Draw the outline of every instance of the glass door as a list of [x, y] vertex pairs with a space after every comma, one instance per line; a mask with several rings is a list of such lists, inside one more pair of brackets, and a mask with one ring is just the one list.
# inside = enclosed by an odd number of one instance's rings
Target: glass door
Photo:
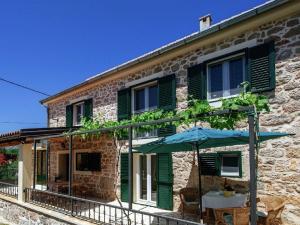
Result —
[[147, 157], [146, 155], [142, 155], [141, 157], [140, 155], [140, 199], [145, 200], [147, 200]]
[[151, 159], [151, 193], [150, 198], [151, 196], [151, 201], [156, 202], [157, 194], [157, 172], [156, 159], [156, 155], [150, 155]]
[[139, 182], [137, 183], [139, 192], [138, 193], [138, 197], [139, 201], [151, 203], [155, 203], [156, 201], [157, 189], [157, 176], [156, 159], [156, 155], [140, 155], [139, 160], [139, 169], [138, 173], [139, 177]]

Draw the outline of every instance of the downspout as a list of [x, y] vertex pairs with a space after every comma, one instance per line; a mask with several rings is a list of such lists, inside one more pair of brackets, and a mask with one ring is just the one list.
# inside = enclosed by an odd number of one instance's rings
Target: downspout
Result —
[[49, 114], [49, 110], [50, 112], [49, 107], [46, 107], [47, 111], [47, 126], [49, 129], [50, 125], [50, 120], [49, 117], [50, 119]]
[[48, 106], [44, 105], [42, 105], [46, 108], [47, 114], [47, 119], [46, 117], [47, 123], [47, 128], [51, 127], [50, 126], [50, 115], [49, 114], [50, 110]]

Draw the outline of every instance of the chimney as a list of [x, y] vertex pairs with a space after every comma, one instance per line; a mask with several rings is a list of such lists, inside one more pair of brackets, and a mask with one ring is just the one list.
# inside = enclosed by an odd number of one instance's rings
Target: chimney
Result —
[[200, 32], [201, 32], [207, 29], [211, 26], [212, 18], [211, 20], [211, 15], [209, 14], [207, 15], [206, 15], [202, 17], [199, 18], [199, 22]]

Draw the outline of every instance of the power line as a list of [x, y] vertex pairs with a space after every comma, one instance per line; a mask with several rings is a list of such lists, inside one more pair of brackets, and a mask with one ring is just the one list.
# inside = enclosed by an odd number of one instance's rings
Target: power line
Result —
[[42, 92], [26, 86], [16, 83], [12, 81], [10, 81], [0, 77], [0, 81], [1, 81], [17, 86], [27, 90], [31, 90], [30, 91], [44, 95], [48, 97], [50, 96], [49, 94]]
[[43, 125], [41, 124], [45, 125], [45, 123], [33, 122], [28, 122], [14, 121], [0, 121], [0, 124], [24, 124], [39, 125]]

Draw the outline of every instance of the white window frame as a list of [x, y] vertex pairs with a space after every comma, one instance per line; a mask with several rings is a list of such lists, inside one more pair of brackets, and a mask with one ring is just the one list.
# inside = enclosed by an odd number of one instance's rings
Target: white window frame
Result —
[[73, 126], [80, 126], [82, 125], [81, 122], [77, 122], [77, 109], [76, 107], [80, 105], [82, 107], [81, 110], [81, 114], [83, 118], [84, 112], [84, 102], [79, 102], [73, 105]]
[[[131, 102], [132, 102], [131, 106], [132, 114], [138, 114], [149, 111], [154, 110], [158, 108], [158, 104], [156, 107], [149, 107], [149, 87], [156, 85], [158, 85], [158, 82], [156, 81], [152, 81], [154, 82], [150, 82], [134, 87], [131, 91]], [[135, 91], [140, 89], [145, 89], [145, 108], [142, 110], [135, 110]], [[156, 130], [152, 132], [145, 132], [145, 135], [141, 137], [137, 137], [137, 134], [134, 130], [133, 135], [135, 140], [136, 139], [153, 138], [157, 137], [157, 130]]]
[[[72, 163], [73, 169], [73, 174], [78, 175], [85, 175], [100, 174], [102, 171], [102, 165], [103, 167], [102, 161], [102, 157], [101, 160], [101, 171], [78, 171], [76, 167], [76, 154], [79, 153], [97, 153], [101, 154], [101, 158], [103, 154], [102, 151], [98, 150], [84, 149], [74, 149], [73, 153], [72, 154], [73, 159], [72, 157], [73, 165]], [[58, 156], [59, 158], [61, 154], [69, 154], [69, 150], [61, 150], [56, 153], [57, 160], [56, 165], [56, 174], [58, 175], [61, 168], [59, 166], [59, 161]]]
[[[207, 100], [210, 102], [217, 102], [221, 100], [221, 99], [225, 99], [234, 97], [238, 96], [238, 94], [230, 95], [230, 82], [229, 65], [229, 61], [241, 57], [243, 62], [243, 81], [245, 81], [246, 75], [246, 68], [245, 53], [243, 52], [241, 53], [235, 54], [227, 57], [221, 58], [221, 59], [209, 62], [206, 66], [207, 82]], [[209, 89], [211, 81], [210, 80], [211, 75], [210, 74], [210, 69], [209, 67], [215, 64], [220, 64], [218, 63], [222, 63], [223, 88], [223, 97], [213, 98], [210, 97]]]
[[140, 156], [143, 154], [138, 154], [137, 156], [136, 169], [137, 167], [136, 176], [136, 197], [137, 203], [145, 204], [147, 205], [156, 206], [156, 201], [152, 201], [152, 185], [151, 164], [151, 156], [157, 154], [148, 154], [146, 155], [147, 159], [147, 199], [141, 199], [141, 176], [140, 171], [141, 167], [140, 162]]
[[[152, 81], [154, 82], [151, 82], [132, 88], [132, 112], [133, 114], [137, 114], [152, 110], [159, 108], [157, 107], [159, 106], [153, 107], [149, 107], [149, 87], [153, 86], [158, 84], [157, 81]], [[145, 109], [141, 110], [135, 110], [135, 91], [140, 89], [145, 89]]]
[[[241, 170], [240, 165], [242, 162], [240, 162], [241, 158], [240, 154], [234, 153], [230, 154], [231, 153], [226, 154], [223, 154], [221, 158], [220, 172], [220, 176], [229, 177], [240, 177], [240, 173], [241, 171], [240, 172], [240, 168]], [[223, 163], [223, 159], [226, 157], [237, 157], [238, 161], [238, 167], [237, 165], [238, 172], [224, 172], [223, 169], [224, 168]]]

